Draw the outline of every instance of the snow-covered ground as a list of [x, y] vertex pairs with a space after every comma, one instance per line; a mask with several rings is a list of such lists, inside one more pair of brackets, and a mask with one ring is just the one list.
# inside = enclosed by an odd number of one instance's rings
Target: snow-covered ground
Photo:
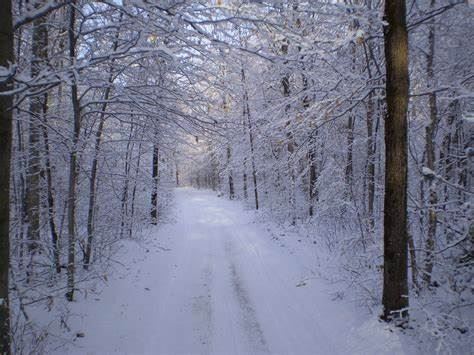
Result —
[[274, 240], [266, 228], [254, 222], [252, 213], [243, 209], [241, 204], [218, 197], [212, 192], [184, 188], [176, 190], [176, 221], [156, 229], [147, 239], [145, 243], [127, 242], [120, 255], [120, 261], [127, 269], [110, 277], [99, 295], [89, 295], [73, 305], [73, 312], [79, 315], [70, 325], [72, 331], [83, 334], [65, 349], [58, 350], [58, 354], [288, 354], [407, 354], [412, 352], [398, 334], [376, 319], [376, 315], [370, 316], [346, 301], [331, 300], [331, 286], [321, 279], [310, 276], [315, 274], [315, 256], [310, 253], [297, 255]]

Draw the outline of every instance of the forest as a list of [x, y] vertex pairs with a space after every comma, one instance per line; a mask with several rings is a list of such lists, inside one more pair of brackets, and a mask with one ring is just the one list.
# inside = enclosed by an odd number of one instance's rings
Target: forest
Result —
[[474, 346], [474, 59], [474, 2], [465, 0], [0, 0], [0, 354], [436, 354], [470, 354]]

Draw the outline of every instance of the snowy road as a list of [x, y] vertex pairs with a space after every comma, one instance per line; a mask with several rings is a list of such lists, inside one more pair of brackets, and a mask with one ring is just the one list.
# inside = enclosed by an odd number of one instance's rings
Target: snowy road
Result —
[[179, 188], [176, 193], [176, 222], [162, 227], [147, 245], [149, 252], [131, 242], [127, 244], [127, 252], [120, 260], [128, 266], [128, 274], [110, 280], [99, 296], [91, 296], [76, 305], [76, 311], [85, 315], [73, 325], [73, 330], [83, 332], [85, 336], [76, 340], [66, 353], [89, 354], [349, 354], [392, 354], [403, 353], [398, 337], [384, 329], [376, 320], [365, 320], [348, 304], [331, 300], [328, 294], [328, 284], [316, 279], [301, 285], [301, 280], [309, 275], [310, 260], [290, 254], [270, 237], [264, 228], [251, 222], [250, 214], [243, 211], [241, 204], [216, 197], [213, 193]]

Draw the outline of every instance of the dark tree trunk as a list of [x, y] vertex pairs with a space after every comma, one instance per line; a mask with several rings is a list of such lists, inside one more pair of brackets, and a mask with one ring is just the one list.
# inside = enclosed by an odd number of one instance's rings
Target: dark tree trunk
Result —
[[[88, 209], [87, 232], [87, 239], [83, 263], [83, 267], [86, 271], [88, 268], [90, 263], [94, 230], [95, 200], [96, 202], [96, 185], [98, 166], [99, 155], [102, 136], [103, 129], [105, 121], [104, 116], [104, 112], [105, 108], [104, 106], [101, 115], [98, 129], [96, 133], [96, 138], [94, 150], [94, 155], [92, 163], [89, 190], [89, 204]], [[108, 97], [109, 88], [107, 88], [106, 90], [105, 101]]]
[[315, 137], [317, 133], [314, 133], [314, 136], [310, 140], [310, 146], [308, 155], [309, 165], [309, 215], [311, 218], [314, 214], [315, 202], [318, 200], [317, 182], [318, 177], [317, 172], [317, 165], [316, 146], [315, 148], [316, 141]]
[[[251, 159], [252, 177], [254, 188], [254, 195], [255, 209], [257, 210], [259, 209], [258, 186], [256, 169], [255, 156], [254, 140], [253, 127], [251, 118], [248, 94], [244, 87], [245, 92], [244, 93], [244, 115], [247, 119], [247, 126], [249, 137], [250, 151], [251, 155]], [[243, 69], [242, 72], [242, 78], [245, 86], [245, 74]]]
[[156, 143], [153, 148], [152, 169], [152, 177], [153, 181], [152, 182], [151, 207], [151, 223], [156, 226], [158, 222], [158, 176], [159, 152], [159, 148]]
[[251, 156], [251, 160], [252, 176], [254, 188], [254, 195], [255, 209], [258, 210], [259, 208], [258, 187], [257, 178], [256, 168], [255, 157], [254, 141], [253, 134], [253, 128], [250, 116], [248, 101], [247, 104], [247, 115], [248, 125], [249, 137]]
[[247, 170], [246, 158], [244, 158], [243, 165], [243, 195], [245, 200], [247, 200], [248, 196], [247, 178], [246, 170]]
[[[309, 168], [309, 179], [308, 186], [309, 194], [308, 192], [309, 202], [309, 215], [311, 218], [314, 214], [315, 204], [317, 202], [318, 198], [317, 182], [318, 178], [317, 155], [317, 151], [316, 146], [317, 141], [318, 131], [317, 127], [314, 127], [312, 122], [310, 122], [310, 131], [309, 148], [307, 156], [308, 160]], [[311, 101], [308, 93], [309, 89], [309, 85], [308, 78], [303, 74], [302, 78], [303, 84], [303, 88], [306, 93], [304, 97], [302, 102], [305, 112], [309, 112], [310, 105]]]
[[[346, 160], [345, 173], [346, 195], [348, 199], [352, 200], [353, 196], [353, 182], [354, 178], [353, 167], [354, 166], [353, 161], [354, 132], [355, 124], [355, 114], [352, 109], [349, 114], [347, 125], [347, 155]], [[351, 46], [351, 50], [352, 64], [351, 68], [353, 73], [356, 73], [356, 46], [354, 42]], [[359, 27], [356, 20], [351, 26], [352, 30], [355, 30]]]
[[[0, 353], [8, 355], [11, 353], [10, 340], [9, 294], [9, 260], [10, 246], [9, 242], [10, 188], [10, 171], [12, 128], [12, 96], [8, 95], [4, 96], [0, 94], [0, 202], [0, 244]], [[0, 22], [0, 66], [8, 67], [13, 63], [14, 57], [14, 40], [12, 28], [12, 23], [11, 0], [0, 0], [0, 7], [2, 10], [2, 19]], [[13, 89], [13, 84], [10, 78], [5, 81], [0, 81], [0, 92], [8, 91]]]
[[131, 199], [130, 217], [129, 234], [130, 239], [132, 236], [133, 228], [133, 224], [135, 212], [136, 191], [137, 189], [138, 179], [140, 166], [141, 162], [142, 148], [142, 142], [140, 141], [138, 148], [138, 156], [135, 171], [135, 176], [133, 182], [132, 194]]
[[352, 198], [352, 193], [351, 195], [353, 180], [353, 154], [354, 134], [354, 130], [355, 118], [352, 113], [349, 116], [347, 124], [347, 154], [345, 170], [345, 181], [346, 187], [347, 197]]
[[[289, 179], [288, 198], [289, 205], [288, 207], [290, 215], [292, 225], [296, 225], [296, 198], [295, 193], [296, 183], [295, 170], [293, 165], [292, 158], [295, 148], [294, 143], [293, 134], [291, 130], [291, 123], [289, 119], [285, 125], [286, 130], [287, 146], [287, 163], [289, 175]], [[283, 93], [283, 97], [288, 100], [290, 96], [290, 76], [287, 72], [281, 80], [281, 84]], [[282, 55], [288, 55], [289, 43], [286, 38], [281, 48]], [[286, 116], [289, 116], [289, 111], [291, 106], [289, 102], [287, 101], [285, 108], [285, 112]]]
[[[40, 146], [41, 128], [41, 124], [44, 119], [47, 100], [47, 93], [42, 94], [31, 97], [29, 110], [31, 114], [29, 122], [28, 158], [26, 184], [26, 201], [28, 221], [28, 249], [30, 253], [30, 261], [28, 265], [28, 274], [32, 273], [32, 260], [38, 248], [38, 243], [40, 239], [40, 189], [41, 167]], [[32, 38], [31, 78], [36, 78], [47, 62], [48, 56], [48, 34], [46, 22], [44, 17], [39, 17], [33, 21]]]
[[133, 152], [134, 146], [133, 140], [134, 128], [134, 124], [130, 124], [130, 131], [125, 154], [124, 175], [124, 182], [122, 194], [121, 199], [121, 219], [120, 238], [122, 238], [124, 234], [126, 225], [129, 222], [128, 217], [129, 190], [131, 160]]
[[229, 146], [227, 148], [227, 163], [229, 167], [228, 179], [229, 187], [229, 199], [233, 200], [235, 196], [234, 191], [234, 187], [233, 180], [232, 171], [230, 167], [231, 161], [231, 150]]
[[[78, 173], [78, 146], [80, 134], [81, 118], [80, 106], [77, 83], [73, 80], [71, 86], [71, 96], [73, 111], [73, 130], [72, 145], [70, 155], [68, 198], [67, 218], [68, 222], [68, 252], [67, 275], [67, 290], [66, 297], [68, 301], [73, 301], [75, 288], [75, 250], [76, 238], [75, 234], [76, 204], [76, 189]], [[69, 58], [71, 67], [75, 65], [76, 51], [75, 18], [75, 0], [69, 6], [69, 25], [68, 29], [69, 49]]]
[[[432, 174], [428, 174], [425, 176], [428, 189], [428, 228], [425, 243], [425, 264], [422, 278], [426, 286], [431, 283], [431, 275], [433, 271], [434, 263], [434, 254], [437, 225], [438, 221], [436, 207], [438, 200], [436, 180]], [[435, 173], [435, 142], [438, 123], [437, 100], [435, 92], [429, 94], [429, 107], [430, 121], [426, 129], [425, 143], [426, 161], [426, 167]], [[429, 48], [427, 56], [427, 78], [429, 87], [433, 89], [435, 85], [434, 70], [435, 29], [433, 19], [429, 27], [428, 40], [428, 44]], [[435, 1], [431, 0], [431, 10], [435, 5]]]
[[[46, 114], [44, 117], [45, 121], [42, 127], [43, 133], [43, 137], [45, 153], [45, 172], [47, 187], [48, 218], [49, 225], [51, 234], [51, 238], [53, 251], [53, 262], [57, 273], [61, 272], [60, 258], [59, 241], [59, 237], [55, 220], [55, 203], [53, 191], [53, 185], [50, 156], [50, 152], [48, 132], [46, 125]], [[45, 104], [45, 114], [47, 109]]]
[[384, 251], [383, 318], [387, 321], [398, 318], [408, 317], [407, 246], [408, 235], [407, 230], [407, 116], [409, 83], [408, 64], [408, 38], [406, 24], [406, 7], [405, 0], [385, 1], [385, 13], [384, 18], [388, 25], [384, 29], [384, 35], [386, 66], [386, 90], [387, 112], [385, 123], [385, 144], [386, 148], [384, 214]]
[[176, 162], [175, 167], [175, 172], [176, 186], [179, 186], [180, 185], [179, 180], [179, 172], [178, 165]]

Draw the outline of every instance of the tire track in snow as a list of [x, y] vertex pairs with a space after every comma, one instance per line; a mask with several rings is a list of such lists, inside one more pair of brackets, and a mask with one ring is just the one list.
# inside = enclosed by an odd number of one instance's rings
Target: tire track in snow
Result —
[[210, 264], [208, 264], [204, 269], [202, 273], [202, 280], [204, 289], [202, 295], [193, 297], [192, 309], [192, 313], [197, 324], [194, 328], [197, 338], [198, 343], [202, 345], [202, 354], [209, 354], [211, 349], [213, 332], [213, 312], [211, 300], [212, 300], [211, 294], [212, 272]]
[[251, 346], [258, 353], [262, 353], [269, 354], [270, 352], [261, 326], [257, 318], [256, 312], [248, 293], [243, 284], [242, 280], [239, 275], [235, 264], [232, 260], [233, 248], [231, 242], [227, 241], [225, 245], [225, 251], [231, 261], [229, 268], [231, 276], [231, 282], [233, 291], [238, 303], [241, 314], [242, 327]]

